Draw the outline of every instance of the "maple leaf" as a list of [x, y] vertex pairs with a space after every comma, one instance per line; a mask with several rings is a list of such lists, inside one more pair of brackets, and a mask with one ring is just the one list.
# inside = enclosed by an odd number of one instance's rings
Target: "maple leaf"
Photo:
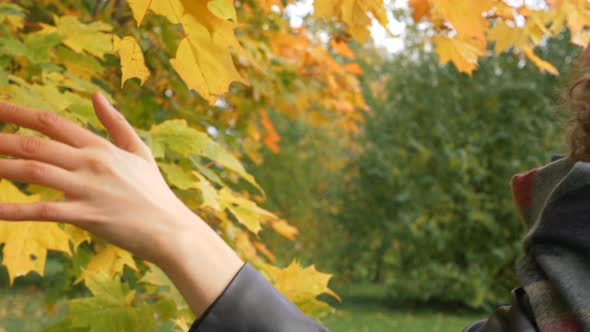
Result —
[[[176, 306], [173, 319], [174, 325], [182, 331], [187, 331], [196, 318], [185, 300], [176, 287], [164, 272], [154, 264], [147, 262], [147, 266], [149, 267], [149, 270], [138, 282], [164, 287], [167, 289], [163, 292], [161, 292], [162, 297], [172, 300]], [[163, 316], [162, 319], [166, 319]]]
[[253, 244], [256, 250], [264, 255], [269, 261], [274, 262], [276, 261], [276, 257], [275, 256], [267, 247], [264, 243], [260, 242], [254, 242]]
[[324, 293], [332, 296], [341, 302], [340, 297], [327, 286], [332, 276], [318, 271], [313, 264], [303, 269], [297, 260], [293, 260], [290, 265], [282, 269], [265, 263], [264, 266], [271, 275], [271, 281], [275, 287], [285, 296], [307, 313], [319, 311], [323, 311], [330, 308], [325, 303], [316, 299], [316, 297]]
[[236, 23], [237, 19], [236, 11], [234, 7], [234, 2], [231, 0], [209, 0], [207, 3], [207, 7], [211, 13], [224, 20], [230, 20]]
[[94, 275], [100, 272], [104, 272], [110, 277], [114, 277], [117, 273], [122, 274], [125, 265], [135, 270], [137, 270], [132, 254], [125, 250], [109, 244], [103, 249], [91, 258], [90, 262], [88, 264], [74, 283], [77, 284], [83, 280], [86, 281]]
[[528, 59], [532, 61], [541, 71], [546, 71], [553, 75], [558, 76], [559, 74], [558, 70], [550, 63], [542, 59], [535, 54], [532, 48], [530, 46], [523, 49], [524, 54], [526, 55]]
[[146, 66], [141, 48], [135, 39], [131, 36], [127, 36], [120, 40], [116, 35], [113, 38], [113, 51], [119, 54], [121, 63], [122, 76], [121, 83], [122, 88], [126, 80], [135, 77], [140, 79], [140, 85], [142, 85], [149, 76], [150, 72]]
[[354, 52], [348, 47], [347, 43], [341, 40], [332, 39], [331, 42], [332, 47], [337, 51], [337, 53], [343, 56], [351, 58], [354, 58]]
[[162, 270], [156, 265], [147, 261], [147, 266], [149, 267], [149, 271], [145, 273], [139, 282], [151, 284], [157, 286], [161, 286], [169, 288], [164, 294], [173, 300], [180, 308], [184, 307], [188, 307], [187, 303], [174, 284]]
[[41, 23], [42, 28], [41, 32], [52, 33], [57, 32], [65, 37], [64, 44], [79, 53], [87, 52], [97, 57], [102, 59], [104, 55], [112, 53], [112, 35], [108, 32], [112, 31], [112, 27], [104, 22], [94, 22], [90, 24], [82, 24], [76, 16], [54, 16], [55, 27]]
[[463, 40], [456, 38], [449, 38], [441, 36], [436, 36], [432, 39], [437, 45], [436, 52], [439, 56], [441, 63], [446, 63], [452, 61], [453, 63], [459, 71], [464, 72], [471, 76], [472, 72], [477, 66], [478, 57], [485, 55], [486, 51], [485, 47], [485, 43], [481, 43], [473, 40]]
[[[61, 229], [57, 223], [51, 222], [20, 221], [14, 222], [4, 221], [0, 221], [0, 243], [4, 243], [2, 263], [6, 266], [8, 272], [10, 286], [16, 277], [23, 276], [32, 271], [38, 272], [43, 277], [47, 253], [48, 250], [54, 250], [69, 253], [69, 247], [68, 242], [71, 238], [68, 233]], [[28, 196], [24, 194], [8, 180], [2, 179], [0, 182], [0, 203], [30, 203], [39, 201], [39, 195], [34, 195]]]
[[64, 227], [64, 232], [65, 232], [70, 235], [70, 240], [73, 244], [73, 248], [76, 249], [81, 243], [86, 242], [91, 242], [92, 238], [89, 232], [73, 225], [69, 224], [65, 224]]
[[165, 1], [152, 1], [149, 9], [156, 14], [161, 15], [167, 18], [171, 23], [176, 24], [180, 23], [180, 19], [184, 14], [184, 8], [180, 0], [167, 0]]
[[177, 49], [175, 58], [170, 60], [171, 65], [187, 85], [189, 88], [193, 89], [210, 102], [213, 100], [206, 82], [200, 67], [198, 64], [198, 59], [196, 54], [187, 38], [182, 39]]
[[429, 18], [430, 10], [431, 10], [429, 0], [410, 0], [408, 4], [410, 8], [414, 9], [413, 10], [412, 13], [412, 17], [415, 22], [419, 22], [423, 17], [425, 17]]
[[242, 54], [248, 53], [241, 46], [233, 32], [237, 18], [233, 2], [228, 0], [193, 1], [181, 0], [153, 1], [134, 0], [131, 4], [136, 20], [141, 21], [147, 10], [151, 10], [155, 13], [166, 17], [173, 23], [180, 23], [184, 30], [186, 37], [180, 41], [175, 58], [170, 61], [172, 66], [189, 88], [196, 91], [212, 105], [218, 96], [224, 94], [232, 81], [247, 82], [237, 71], [231, 56], [232, 49]]
[[100, 271], [87, 277], [85, 284], [94, 297], [79, 298], [67, 301], [68, 310], [65, 322], [52, 329], [62, 331], [68, 328], [73, 329], [87, 328], [87, 331], [92, 332], [129, 331], [137, 332], [152, 331], [156, 329], [156, 322], [153, 307], [148, 304], [134, 306], [132, 302], [135, 296], [135, 291], [131, 291], [128, 285], [112, 278], [105, 271]]
[[186, 120], [180, 119], [166, 120], [163, 123], [153, 126], [150, 130], [153, 142], [184, 155], [195, 154], [205, 157], [235, 172], [263, 193], [262, 189], [251, 174], [247, 173], [239, 160], [221, 146], [214, 141], [206, 134], [188, 126]]
[[175, 164], [159, 163], [159, 165], [163, 170], [170, 184], [175, 186], [180, 189], [196, 189], [201, 192], [203, 200], [203, 206], [207, 206], [212, 208], [217, 211], [221, 211], [218, 198], [217, 191], [209, 181], [196, 171], [189, 172]]
[[345, 24], [352, 37], [363, 44], [370, 36], [368, 28], [371, 22], [370, 14], [391, 34], [394, 35], [388, 26], [388, 20], [384, 2], [379, 0], [326, 0], [322, 1], [314, 1], [314, 17], [322, 17], [330, 19], [334, 17]]
[[[138, 28], [139, 27], [152, 3], [152, 0], [126, 0], [129, 5], [132, 11], [134, 17], [137, 23]], [[163, 1], [160, 0], [155, 2], [166, 2], [168, 1]]]
[[228, 209], [236, 218], [239, 222], [252, 232], [256, 234], [260, 231], [262, 223], [269, 219], [276, 219], [277, 216], [266, 210], [261, 208], [253, 202], [237, 195], [227, 188], [224, 187], [218, 191], [219, 203], [223, 209]]
[[207, 206], [217, 211], [221, 211], [222, 209], [219, 202], [218, 192], [208, 180], [203, 176], [196, 172], [192, 172], [199, 180], [197, 186], [201, 193], [203, 198], [203, 206]]
[[279, 234], [291, 240], [294, 240], [296, 235], [298, 234], [298, 229], [295, 227], [291, 225], [286, 221], [282, 219], [277, 219], [272, 222], [271, 227]]
[[77, 53], [66, 47], [60, 47], [55, 50], [56, 56], [56, 62], [63, 65], [68, 68], [68, 72], [76, 75], [87, 80], [90, 80], [94, 77], [99, 79], [104, 72], [104, 68], [100, 62], [94, 57], [90, 55]]
[[551, 18], [547, 16], [546, 12], [540, 10], [535, 12], [535, 14], [530, 16], [526, 22], [524, 29], [527, 37], [531, 39], [533, 43], [539, 44], [543, 37], [547, 34], [551, 34], [550, 30], [546, 26], [546, 20], [551, 20]]
[[180, 21], [188, 38], [182, 40], [177, 51], [176, 58], [171, 60], [171, 64], [176, 71], [190, 88], [198, 92], [212, 105], [215, 101], [217, 96], [224, 94], [232, 81], [246, 82], [236, 70], [231, 54], [230, 47], [236, 49], [241, 48], [234, 36], [232, 27], [228, 25], [229, 21], [221, 21], [213, 34], [208, 30], [209, 26], [201, 23], [191, 15], [184, 15]]
[[471, 36], [481, 40], [485, 40], [485, 34], [488, 29], [488, 21], [482, 14], [492, 9], [494, 5], [494, 0], [430, 0], [433, 9], [439, 13], [449, 22], [450, 22], [460, 38], [465, 38]]
[[525, 47], [528, 43], [528, 37], [524, 29], [517, 27], [509, 27], [504, 21], [500, 21], [489, 31], [488, 36], [489, 41], [495, 41], [495, 52], [498, 54], [504, 52], [507, 48], [512, 46], [518, 49]]
[[197, 188], [197, 180], [195, 176], [181, 167], [175, 164], [167, 163], [158, 163], [159, 167], [163, 170], [169, 183], [174, 186], [180, 189], [186, 190], [187, 189], [193, 189]]

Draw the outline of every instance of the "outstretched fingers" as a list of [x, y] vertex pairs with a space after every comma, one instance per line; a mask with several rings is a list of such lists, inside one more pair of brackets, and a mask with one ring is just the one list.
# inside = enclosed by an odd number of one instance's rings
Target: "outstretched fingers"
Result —
[[80, 203], [76, 202], [37, 202], [33, 203], [0, 203], [0, 221], [48, 221], [68, 223], [79, 226], [83, 224], [82, 218], [84, 218], [83, 209]]
[[101, 122], [106, 128], [110, 136], [112, 137], [114, 145], [124, 150], [137, 155], [147, 160], [151, 160], [151, 152], [149, 149], [143, 142], [132, 126], [120, 112], [118, 112], [100, 92], [95, 92], [92, 97], [93, 105], [97, 116]]
[[58, 166], [70, 170], [76, 169], [80, 167], [82, 163], [80, 154], [77, 149], [63, 143], [35, 136], [0, 133], [0, 154], [23, 158], [36, 160]]
[[107, 141], [96, 135], [90, 131], [52, 112], [26, 108], [4, 102], [0, 102], [0, 121], [13, 123], [43, 133], [52, 138], [59, 141], [78, 148], [88, 146], [103, 144]]
[[81, 196], [85, 194], [84, 186], [80, 181], [78, 177], [71, 172], [56, 166], [33, 160], [0, 159], [0, 178], [5, 178], [22, 182], [31, 183], [54, 188], [73, 196]]

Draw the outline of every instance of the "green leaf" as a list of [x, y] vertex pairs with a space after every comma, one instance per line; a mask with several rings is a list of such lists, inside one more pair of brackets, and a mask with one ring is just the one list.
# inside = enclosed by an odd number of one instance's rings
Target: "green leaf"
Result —
[[198, 188], [197, 183], [198, 182], [195, 176], [191, 173], [186, 172], [184, 169], [179, 166], [174, 164], [164, 163], [159, 163], [160, 168], [162, 169], [166, 176], [169, 183], [170, 184], [180, 189], [186, 190], [187, 189], [194, 189]]
[[63, 35], [55, 33], [35, 33], [26, 35], [24, 39], [24, 43], [30, 52], [31, 55], [30, 58], [32, 62], [36, 63], [49, 62], [49, 49], [57, 45], [62, 43], [65, 38]]
[[133, 306], [132, 302], [135, 292], [129, 290], [128, 285], [124, 284], [117, 280], [110, 279], [107, 274], [102, 271], [86, 278], [86, 287], [91, 291], [94, 296], [67, 301], [68, 308], [68, 312], [66, 320], [69, 324], [68, 328], [75, 332], [74, 328], [90, 327], [89, 332], [97, 332], [128, 331], [134, 332], [153, 331], [157, 325], [154, 316], [154, 308], [146, 304], [139, 306]]
[[186, 156], [192, 154], [196, 154], [209, 159], [238, 174], [261, 192], [264, 192], [251, 174], [247, 173], [238, 159], [204, 133], [188, 126], [186, 120], [180, 119], [172, 119], [152, 127], [150, 131], [153, 141], [162, 145], [171, 150]]

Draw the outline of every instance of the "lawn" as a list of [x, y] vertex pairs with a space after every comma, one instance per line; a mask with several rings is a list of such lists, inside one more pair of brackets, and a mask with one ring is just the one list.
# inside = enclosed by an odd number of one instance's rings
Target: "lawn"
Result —
[[391, 309], [377, 305], [371, 305], [360, 303], [349, 303], [341, 306], [337, 313], [325, 320], [324, 323], [332, 332], [387, 332], [391, 331], [412, 332], [459, 332], [472, 322], [483, 318], [486, 315], [450, 313], [443, 313], [422, 309], [417, 311], [405, 309]]
[[364, 285], [357, 285], [338, 291], [343, 299], [342, 305], [335, 305], [338, 309], [336, 313], [323, 321], [331, 332], [391, 332], [460, 332], [472, 322], [485, 318], [488, 314], [446, 309], [421, 308], [415, 309], [405, 306], [393, 307], [386, 305], [384, 290], [378, 286]]
[[[367, 290], [367, 287], [359, 287], [338, 292], [343, 298], [343, 304], [337, 306], [337, 313], [324, 320], [324, 324], [333, 332], [379, 332], [383, 331], [420, 332], [459, 332], [471, 322], [483, 318], [486, 314], [480, 314], [460, 312], [440, 312], [430, 309], [391, 308], [384, 305], [378, 289]], [[48, 315], [43, 309], [43, 293], [31, 287], [30, 288], [0, 289], [0, 332], [11, 332], [15, 331], [40, 332], [44, 326], [57, 321], [63, 313], [63, 305], [58, 305], [49, 309], [53, 314]]]

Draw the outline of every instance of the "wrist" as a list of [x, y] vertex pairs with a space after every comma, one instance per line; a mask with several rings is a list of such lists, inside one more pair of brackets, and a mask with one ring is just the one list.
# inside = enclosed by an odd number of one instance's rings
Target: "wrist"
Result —
[[197, 317], [201, 315], [222, 293], [244, 264], [238, 255], [216, 234], [214, 230], [199, 217], [186, 208], [190, 212], [180, 219], [180, 224], [167, 239], [162, 255], [162, 259], [154, 263], [161, 268], [175, 285]]

